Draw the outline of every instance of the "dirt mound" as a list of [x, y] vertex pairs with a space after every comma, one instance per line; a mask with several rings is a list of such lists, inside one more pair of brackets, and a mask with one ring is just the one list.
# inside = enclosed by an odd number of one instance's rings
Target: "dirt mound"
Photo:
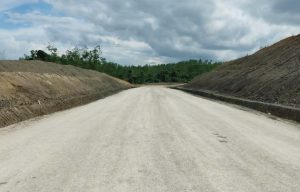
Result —
[[300, 108], [300, 35], [287, 38], [269, 47], [264, 48], [252, 55], [228, 62], [220, 66], [212, 72], [196, 78], [190, 83], [184, 86], [186, 87], [184, 88], [208, 90], [237, 97], [259, 101], [290, 106], [296, 107]]
[[60, 110], [84, 104], [104, 97], [125, 89], [132, 87], [129, 83], [95, 71], [87, 70], [71, 66], [66, 66], [57, 64], [38, 61], [0, 61], [0, 127], [40, 115], [46, 114]]

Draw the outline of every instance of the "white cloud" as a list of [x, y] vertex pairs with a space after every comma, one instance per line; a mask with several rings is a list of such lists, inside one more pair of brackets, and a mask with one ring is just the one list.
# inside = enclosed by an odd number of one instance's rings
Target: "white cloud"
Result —
[[0, 50], [5, 51], [5, 55], [6, 59], [16, 59], [22, 56], [23, 56], [24, 53], [28, 53], [30, 50], [35, 49], [43, 49], [46, 44], [42, 42], [44, 41], [42, 40], [46, 38], [46, 36], [43, 29], [41, 28], [31, 28], [27, 29], [21, 29], [13, 31], [0, 30], [0, 38], [1, 46]]

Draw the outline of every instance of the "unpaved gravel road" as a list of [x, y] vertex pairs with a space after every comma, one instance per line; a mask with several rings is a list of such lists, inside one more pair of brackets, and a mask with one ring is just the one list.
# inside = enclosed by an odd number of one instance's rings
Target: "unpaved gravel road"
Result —
[[208, 192], [218, 191], [223, 192], [295, 192], [300, 190], [300, 126], [289, 122], [274, 120], [263, 115], [239, 109], [235, 107], [211, 101], [190, 95], [186, 93], [161, 87], [143, 87], [125, 91], [102, 100], [87, 105], [18, 124], [0, 130], [0, 192], [59, 192], [63, 191], [74, 192], [183, 192], [187, 191]]

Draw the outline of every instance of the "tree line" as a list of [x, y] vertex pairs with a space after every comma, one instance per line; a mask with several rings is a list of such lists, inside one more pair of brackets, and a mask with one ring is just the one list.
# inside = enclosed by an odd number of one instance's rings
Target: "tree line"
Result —
[[116, 63], [110, 62], [101, 56], [102, 54], [101, 47], [97, 46], [92, 49], [86, 48], [88, 47], [80, 48], [76, 47], [70, 50], [67, 50], [64, 54], [60, 55], [58, 53], [58, 49], [53, 46], [47, 46], [48, 53], [42, 50], [32, 50], [29, 55], [25, 55], [19, 60], [40, 60], [49, 62], [53, 62], [65, 65], [72, 65], [86, 69], [96, 70], [127, 81], [134, 84], [155, 83], [167, 82], [182, 83], [188, 82], [196, 76], [210, 71], [217, 67], [221, 63], [205, 60], [194, 60], [182, 61], [177, 63], [163, 64], [158, 65], [128, 66], [121, 65]]

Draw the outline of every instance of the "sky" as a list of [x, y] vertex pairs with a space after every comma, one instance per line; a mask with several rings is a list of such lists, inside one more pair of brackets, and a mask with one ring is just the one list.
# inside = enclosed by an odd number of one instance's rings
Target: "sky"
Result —
[[0, 5], [0, 59], [17, 59], [33, 49], [44, 49], [50, 43], [59, 49], [60, 54], [69, 49], [86, 46], [91, 47], [101, 45], [104, 57], [111, 61], [126, 65], [136, 65], [166, 63], [190, 59], [205, 59], [217, 61], [227, 61], [253, 53], [261, 48], [272, 44], [284, 38], [300, 33], [300, 0], [294, 0], [156, 0], [30, 0], [1, 0]]

